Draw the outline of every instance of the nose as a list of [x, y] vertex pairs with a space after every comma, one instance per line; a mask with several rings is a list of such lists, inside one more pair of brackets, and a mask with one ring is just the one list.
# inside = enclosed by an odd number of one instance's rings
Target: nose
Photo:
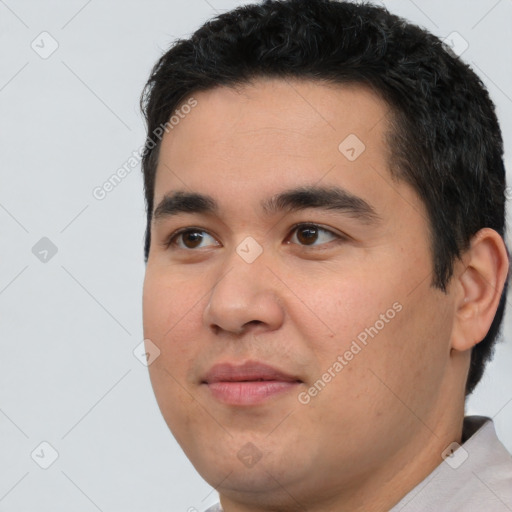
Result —
[[276, 330], [282, 325], [284, 318], [284, 313], [278, 290], [279, 282], [267, 266], [268, 263], [262, 254], [255, 262], [247, 263], [234, 250], [228, 262], [226, 261], [225, 271], [210, 292], [209, 299], [203, 314], [204, 325], [218, 334], [223, 331], [238, 335], [251, 331], [258, 332]]

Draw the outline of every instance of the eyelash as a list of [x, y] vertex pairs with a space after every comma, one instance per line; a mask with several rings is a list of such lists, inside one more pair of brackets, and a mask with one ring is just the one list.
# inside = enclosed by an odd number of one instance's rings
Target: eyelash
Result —
[[[316, 228], [320, 231], [322, 231], [334, 236], [336, 239], [319, 245], [307, 246], [309, 245], [294, 244], [304, 248], [318, 248], [331, 242], [338, 243], [344, 242], [350, 239], [346, 236], [341, 235], [323, 227], [320, 225], [312, 223], [299, 223], [291, 227], [290, 235], [291, 235], [300, 228], [304, 228], [309, 227]], [[191, 227], [183, 228], [174, 232], [167, 238], [163, 244], [166, 249], [170, 249], [172, 246], [176, 246], [176, 239], [181, 235], [188, 233], [207, 233], [207, 231], [201, 228]], [[196, 251], [199, 249], [195, 249], [176, 247], [177, 249], [191, 252]]]

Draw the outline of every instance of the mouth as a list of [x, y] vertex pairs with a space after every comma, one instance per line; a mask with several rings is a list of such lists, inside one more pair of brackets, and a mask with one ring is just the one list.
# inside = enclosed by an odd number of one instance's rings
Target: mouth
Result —
[[242, 406], [260, 404], [270, 399], [294, 390], [302, 381], [296, 376], [287, 373], [266, 364], [255, 361], [248, 361], [241, 365], [228, 363], [216, 364], [210, 369], [201, 382], [205, 386], [214, 398], [225, 404]]

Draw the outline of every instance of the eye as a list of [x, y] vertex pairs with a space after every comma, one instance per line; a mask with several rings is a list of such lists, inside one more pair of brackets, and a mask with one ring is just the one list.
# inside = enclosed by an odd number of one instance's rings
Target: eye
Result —
[[[292, 233], [294, 233], [292, 237], [292, 241], [297, 240], [300, 245], [307, 246], [314, 246], [316, 241], [320, 241], [320, 243], [315, 245], [321, 245], [333, 240], [346, 240], [343, 236], [336, 234], [331, 231], [314, 224], [299, 224], [294, 227]], [[331, 240], [327, 239], [331, 236]], [[327, 237], [324, 235], [327, 234]]]
[[[293, 227], [292, 231], [291, 242], [305, 247], [323, 245], [331, 241], [342, 241], [347, 240], [347, 238], [315, 224], [309, 223], [302, 223]], [[190, 227], [184, 228], [175, 232], [163, 243], [166, 248], [172, 247], [184, 250], [192, 250], [210, 245], [220, 245], [215, 239], [203, 229]], [[202, 244], [209, 238], [215, 242], [212, 244]]]
[[[165, 244], [166, 247], [177, 246], [179, 249], [190, 250], [200, 247], [202, 242], [209, 237], [211, 239], [216, 240], [204, 230], [197, 228], [186, 228], [176, 232], [171, 235]], [[215, 241], [215, 245], [219, 244]]]

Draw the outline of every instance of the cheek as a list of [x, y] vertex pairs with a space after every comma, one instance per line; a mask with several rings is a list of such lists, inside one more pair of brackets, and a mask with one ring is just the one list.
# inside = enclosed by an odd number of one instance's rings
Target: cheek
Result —
[[[338, 389], [330, 398], [356, 417], [366, 417], [381, 422], [394, 417], [387, 427], [391, 436], [396, 418], [402, 418], [403, 424], [414, 428], [417, 419], [415, 414], [420, 417], [428, 417], [440, 391], [449, 358], [449, 343], [451, 326], [450, 303], [425, 286], [412, 295], [406, 293], [389, 296], [375, 307], [370, 308], [371, 316], [353, 314], [355, 329], [350, 329], [350, 318], [346, 320], [347, 331], [352, 335], [344, 337], [341, 342], [351, 360], [343, 370], [337, 383]], [[361, 304], [363, 312], [369, 310]]]
[[200, 320], [198, 313], [199, 304], [195, 305], [201, 296], [188, 287], [182, 292], [170, 278], [166, 278], [165, 272], [146, 272], [143, 291], [143, 316], [144, 338], [149, 339], [159, 348], [160, 354], [148, 367], [152, 387], [160, 410], [168, 426], [180, 443], [186, 434], [189, 423], [194, 416], [201, 417], [193, 398], [188, 391], [187, 374], [197, 348], [189, 340], [194, 339], [192, 326], [197, 325]]
[[181, 282], [169, 276], [169, 271], [160, 270], [146, 272], [143, 289], [143, 313], [144, 335], [154, 336], [158, 340], [164, 340], [178, 329], [183, 328], [182, 322], [191, 324], [188, 317], [197, 313], [197, 304], [201, 296], [201, 290], [195, 286], [191, 280]]
[[187, 371], [191, 366], [199, 349], [197, 342], [200, 338], [198, 332], [202, 325], [202, 317], [200, 308], [205, 305], [200, 299], [203, 294], [188, 283], [179, 283], [166, 277], [164, 272], [146, 273], [143, 292], [143, 316], [144, 338], [149, 339], [159, 348], [160, 354], [149, 367], [150, 375], [158, 373], [164, 374], [158, 379], [158, 383], [167, 388], [166, 392], [176, 394], [179, 390], [166, 381], [175, 377], [182, 386], [186, 384]]
[[[308, 308], [308, 317], [316, 319], [321, 331], [324, 335], [320, 343], [316, 343], [317, 348], [325, 348], [331, 355], [350, 349], [352, 340], [359, 340], [364, 348], [364, 342], [383, 337], [390, 327], [401, 315], [398, 294], [391, 289], [388, 282], [382, 286], [375, 277], [366, 272], [362, 276], [353, 275], [338, 276], [334, 280], [331, 275], [324, 281], [318, 281], [312, 286], [302, 288], [301, 295], [305, 297]], [[296, 320], [299, 325], [305, 326], [304, 308], [302, 306], [302, 316], [296, 314]], [[309, 336], [310, 340], [315, 340], [315, 336]]]
[[[350, 407], [355, 415], [360, 411], [363, 417], [372, 409], [377, 416], [384, 410], [403, 407], [394, 396], [393, 391], [408, 400], [410, 390], [439, 376], [442, 369], [442, 339], [448, 333], [439, 328], [439, 309], [445, 307], [434, 301], [432, 290], [422, 288], [412, 295], [406, 285], [411, 279], [405, 280], [389, 271], [371, 275], [367, 272], [365, 277], [354, 274], [340, 277], [337, 285], [331, 282], [319, 283], [307, 289], [308, 305], [324, 324], [322, 335], [314, 334], [297, 309], [294, 321], [301, 325], [316, 363], [317, 372], [311, 376], [314, 383], [326, 372], [337, 375], [332, 379], [326, 374], [326, 379], [332, 380], [320, 394], [340, 407]], [[434, 369], [428, 366], [429, 361], [435, 365]]]

